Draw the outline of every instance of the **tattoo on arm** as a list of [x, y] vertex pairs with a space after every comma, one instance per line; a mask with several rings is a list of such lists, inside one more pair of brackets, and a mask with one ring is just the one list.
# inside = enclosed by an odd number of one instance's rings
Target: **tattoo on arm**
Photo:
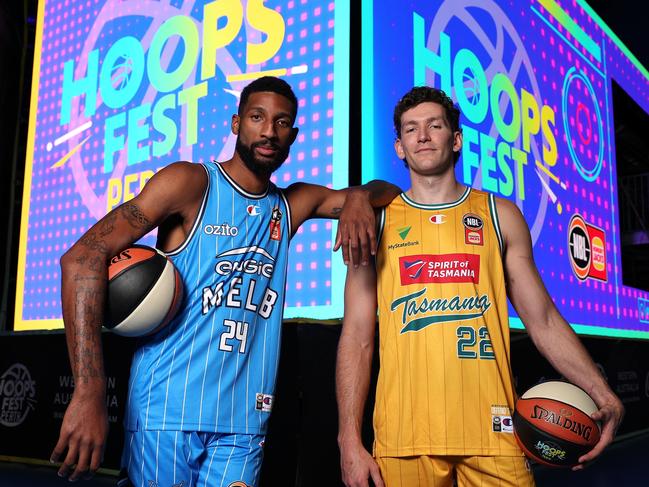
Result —
[[102, 239], [98, 239], [96, 234], [93, 232], [83, 236], [78, 242], [91, 250], [98, 251], [105, 256], [108, 252], [105, 241]]
[[73, 370], [77, 370], [78, 378], [86, 383], [91, 379], [104, 376], [101, 367], [101, 342], [100, 335], [97, 330], [103, 316], [103, 294], [91, 288], [80, 286], [76, 292], [74, 305], [75, 331], [74, 349], [71, 355]]
[[150, 229], [154, 226], [142, 212], [138, 206], [132, 203], [127, 202], [120, 207], [123, 216], [133, 228], [143, 229], [142, 228]]

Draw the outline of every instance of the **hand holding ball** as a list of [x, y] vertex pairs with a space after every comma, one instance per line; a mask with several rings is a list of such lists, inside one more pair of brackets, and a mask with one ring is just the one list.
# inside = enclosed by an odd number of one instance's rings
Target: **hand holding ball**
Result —
[[515, 437], [524, 452], [530, 459], [549, 466], [560, 467], [571, 467], [578, 464], [578, 459], [593, 448], [600, 439], [600, 425], [589, 416], [599, 409], [588, 394], [580, 388], [569, 383], [558, 381], [549, 381], [537, 385], [526, 391], [517, 401], [513, 419]]
[[119, 335], [132, 337], [143, 336], [155, 333], [168, 324], [179, 309], [183, 293], [182, 280], [175, 266], [161, 251], [147, 246], [135, 245], [112, 258], [108, 270], [108, 292], [104, 326]]

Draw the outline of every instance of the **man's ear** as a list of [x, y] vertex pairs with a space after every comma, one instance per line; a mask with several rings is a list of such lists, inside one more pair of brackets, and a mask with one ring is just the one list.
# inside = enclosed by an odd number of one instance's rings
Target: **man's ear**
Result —
[[401, 160], [405, 160], [405, 153], [400, 139], [398, 138], [397, 138], [394, 143], [394, 148], [397, 155]]
[[457, 131], [454, 133], [453, 142], [453, 152], [460, 152], [462, 148], [463, 142], [463, 136], [461, 131]]
[[232, 114], [231, 126], [231, 130], [233, 134], [237, 135], [239, 134], [240, 122], [240, 118], [238, 114], [234, 114], [233, 116]]
[[290, 140], [289, 138], [290, 144], [288, 145], [292, 145], [296, 139], [299, 132], [299, 128], [297, 127], [293, 127], [291, 130]]

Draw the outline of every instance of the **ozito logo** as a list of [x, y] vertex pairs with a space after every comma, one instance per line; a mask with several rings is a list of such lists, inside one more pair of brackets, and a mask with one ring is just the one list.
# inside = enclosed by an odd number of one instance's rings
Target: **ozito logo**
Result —
[[571, 219], [568, 230], [568, 244], [570, 261], [573, 272], [578, 279], [583, 280], [589, 278], [593, 278], [604, 281], [607, 281], [605, 232], [601, 229], [585, 222], [581, 215], [575, 214]]
[[216, 225], [208, 224], [204, 226], [204, 233], [208, 235], [223, 236], [233, 237], [237, 236], [239, 232], [238, 227], [229, 225], [228, 223], [224, 223], [220, 225]]

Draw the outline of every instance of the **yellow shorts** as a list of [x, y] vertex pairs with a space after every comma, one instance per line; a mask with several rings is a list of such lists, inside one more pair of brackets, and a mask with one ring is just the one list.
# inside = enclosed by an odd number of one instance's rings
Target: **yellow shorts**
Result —
[[[376, 458], [379, 467], [386, 487], [452, 487], [456, 485], [460, 487], [535, 487], [534, 481], [528, 461], [522, 456], [418, 456], [413, 457], [382, 457]], [[457, 484], [453, 483], [457, 478]]]

